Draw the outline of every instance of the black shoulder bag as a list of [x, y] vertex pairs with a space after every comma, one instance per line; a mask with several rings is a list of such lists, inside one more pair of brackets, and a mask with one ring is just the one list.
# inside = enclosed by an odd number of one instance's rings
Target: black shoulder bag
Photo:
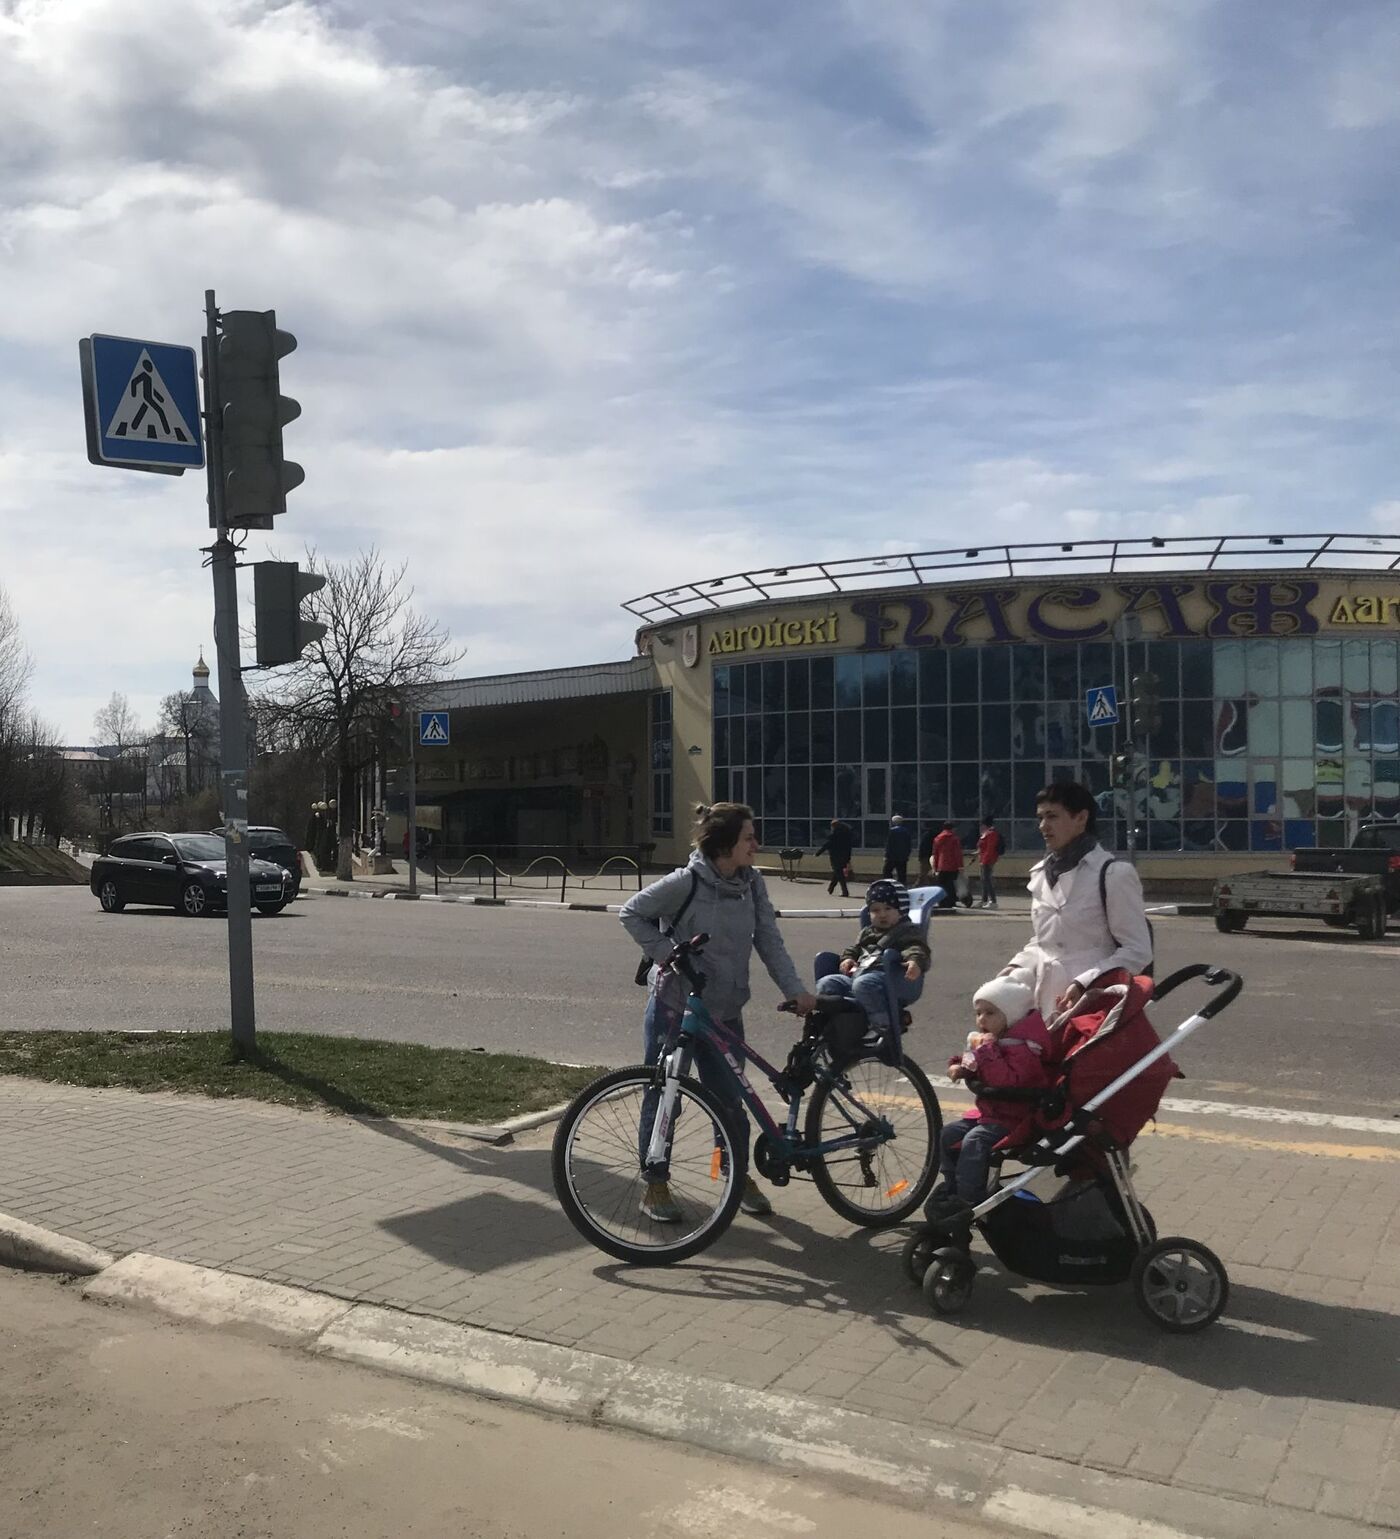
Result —
[[[1107, 892], [1107, 871], [1112, 864], [1119, 863], [1117, 857], [1111, 857], [1100, 869], [1099, 887], [1106, 927], [1116, 946], [1121, 944], [1113, 933], [1112, 927], [1108, 917]], [[1149, 936], [1153, 946], [1154, 956], [1143, 969], [1142, 975], [1150, 978], [1154, 976], [1155, 968], [1155, 935], [1151, 921], [1146, 919]]]
[[[663, 933], [673, 936], [678, 925], [693, 901], [698, 885], [698, 871], [692, 870], [690, 889], [684, 901], [673, 917], [668, 928], [664, 929]], [[638, 986], [647, 987], [650, 970], [653, 965], [652, 959], [644, 953], [633, 980]]]

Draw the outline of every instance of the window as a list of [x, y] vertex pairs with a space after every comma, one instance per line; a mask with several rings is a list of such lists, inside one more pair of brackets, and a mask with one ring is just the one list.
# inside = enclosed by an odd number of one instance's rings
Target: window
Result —
[[1400, 649], [1394, 639], [1248, 638], [1138, 641], [1127, 650], [1110, 643], [932, 646], [766, 663], [716, 667], [715, 763], [737, 800], [758, 795], [769, 829], [785, 828], [790, 841], [837, 816], [851, 823], [862, 843], [882, 848], [886, 816], [895, 811], [917, 818], [919, 836], [949, 817], [969, 836], [985, 814], [998, 817], [1011, 849], [1038, 853], [1042, 847], [1033, 817], [1035, 792], [1051, 778], [1078, 778], [1097, 796], [1104, 841], [1121, 840], [1129, 798], [1111, 788], [1110, 756], [1123, 746], [1123, 730], [1086, 724], [1085, 689], [1116, 682], [1123, 702], [1134, 673], [1157, 674], [1161, 721], [1143, 748], [1147, 771], [1134, 799], [1147, 846], [1153, 850], [1267, 850], [1315, 843], [1348, 844], [1365, 818], [1400, 815]]
[[650, 700], [651, 832], [657, 836], [670, 836], [673, 830], [673, 762], [672, 701], [670, 690], [652, 693]]

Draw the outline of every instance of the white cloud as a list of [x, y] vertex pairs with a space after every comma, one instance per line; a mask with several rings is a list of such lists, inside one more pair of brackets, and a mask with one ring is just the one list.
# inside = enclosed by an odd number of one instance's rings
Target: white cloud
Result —
[[95, 705], [122, 688], [148, 716], [210, 638], [202, 485], [87, 466], [78, 416], [76, 338], [94, 330], [193, 342], [208, 286], [230, 307], [272, 307], [301, 341], [283, 376], [305, 409], [286, 441], [308, 472], [273, 540], [251, 539], [250, 554], [380, 547], [468, 647], [469, 672], [624, 656], [633, 632], [622, 598], [756, 565], [951, 545], [973, 527], [1003, 540], [1200, 531], [1204, 526], [1343, 527], [1392, 508], [1395, 118], [1383, 89], [1397, 29], [1380, 8], [1312, 36], [1273, 12], [1237, 19], [1221, 4], [817, 0], [799, 12], [723, 0], [700, 15], [620, 0], [582, 9], [553, 0], [466, 4], [187, 0], [178, 18], [124, 0], [13, 0], [0, 14], [0, 234], [7, 302], [0, 314], [0, 568], [39, 664], [38, 703], [80, 737]]

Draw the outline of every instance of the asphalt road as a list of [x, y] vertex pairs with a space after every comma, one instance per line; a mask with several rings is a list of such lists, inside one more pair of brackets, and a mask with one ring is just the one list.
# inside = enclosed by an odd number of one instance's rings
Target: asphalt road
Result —
[[[618, 1064], [638, 1057], [643, 993], [631, 982], [638, 954], [612, 914], [360, 900], [312, 894], [281, 916], [253, 918], [259, 1026], [524, 1052], [567, 1062]], [[1159, 977], [1187, 962], [1205, 961], [1237, 968], [1247, 980], [1241, 1000], [1185, 1047], [1180, 1094], [1384, 1117], [1397, 1113], [1395, 1050], [1400, 1037], [1399, 936], [1368, 945], [1345, 933], [1259, 921], [1240, 935], [1221, 936], [1208, 919], [1165, 917], [1156, 921]], [[226, 931], [223, 922], [137, 908], [109, 916], [80, 888], [0, 888], [0, 1024], [11, 1028], [222, 1029], [228, 1024]], [[934, 968], [908, 1042], [911, 1054], [935, 1072], [966, 1035], [974, 987], [997, 971], [1026, 935], [1026, 916], [969, 911], [933, 920]], [[776, 1015], [777, 993], [759, 967], [748, 1022], [754, 1045], [781, 1060], [794, 1031], [789, 1018]], [[782, 928], [800, 969], [817, 950], [847, 943], [849, 921], [788, 918]], [[1184, 991], [1153, 1014], [1160, 1030], [1185, 1017], [1196, 997]]]

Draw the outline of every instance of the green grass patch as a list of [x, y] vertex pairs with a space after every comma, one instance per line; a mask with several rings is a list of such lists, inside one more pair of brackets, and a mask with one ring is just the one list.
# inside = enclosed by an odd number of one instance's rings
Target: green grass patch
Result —
[[258, 1032], [258, 1055], [247, 1060], [234, 1055], [228, 1033], [15, 1031], [0, 1031], [0, 1073], [87, 1087], [117, 1087], [141, 1091], [172, 1091], [216, 1097], [242, 1097], [297, 1107], [317, 1107], [362, 1116], [403, 1117], [489, 1123], [559, 1104], [603, 1071], [599, 1069], [565, 1067], [534, 1058], [313, 1034]]

